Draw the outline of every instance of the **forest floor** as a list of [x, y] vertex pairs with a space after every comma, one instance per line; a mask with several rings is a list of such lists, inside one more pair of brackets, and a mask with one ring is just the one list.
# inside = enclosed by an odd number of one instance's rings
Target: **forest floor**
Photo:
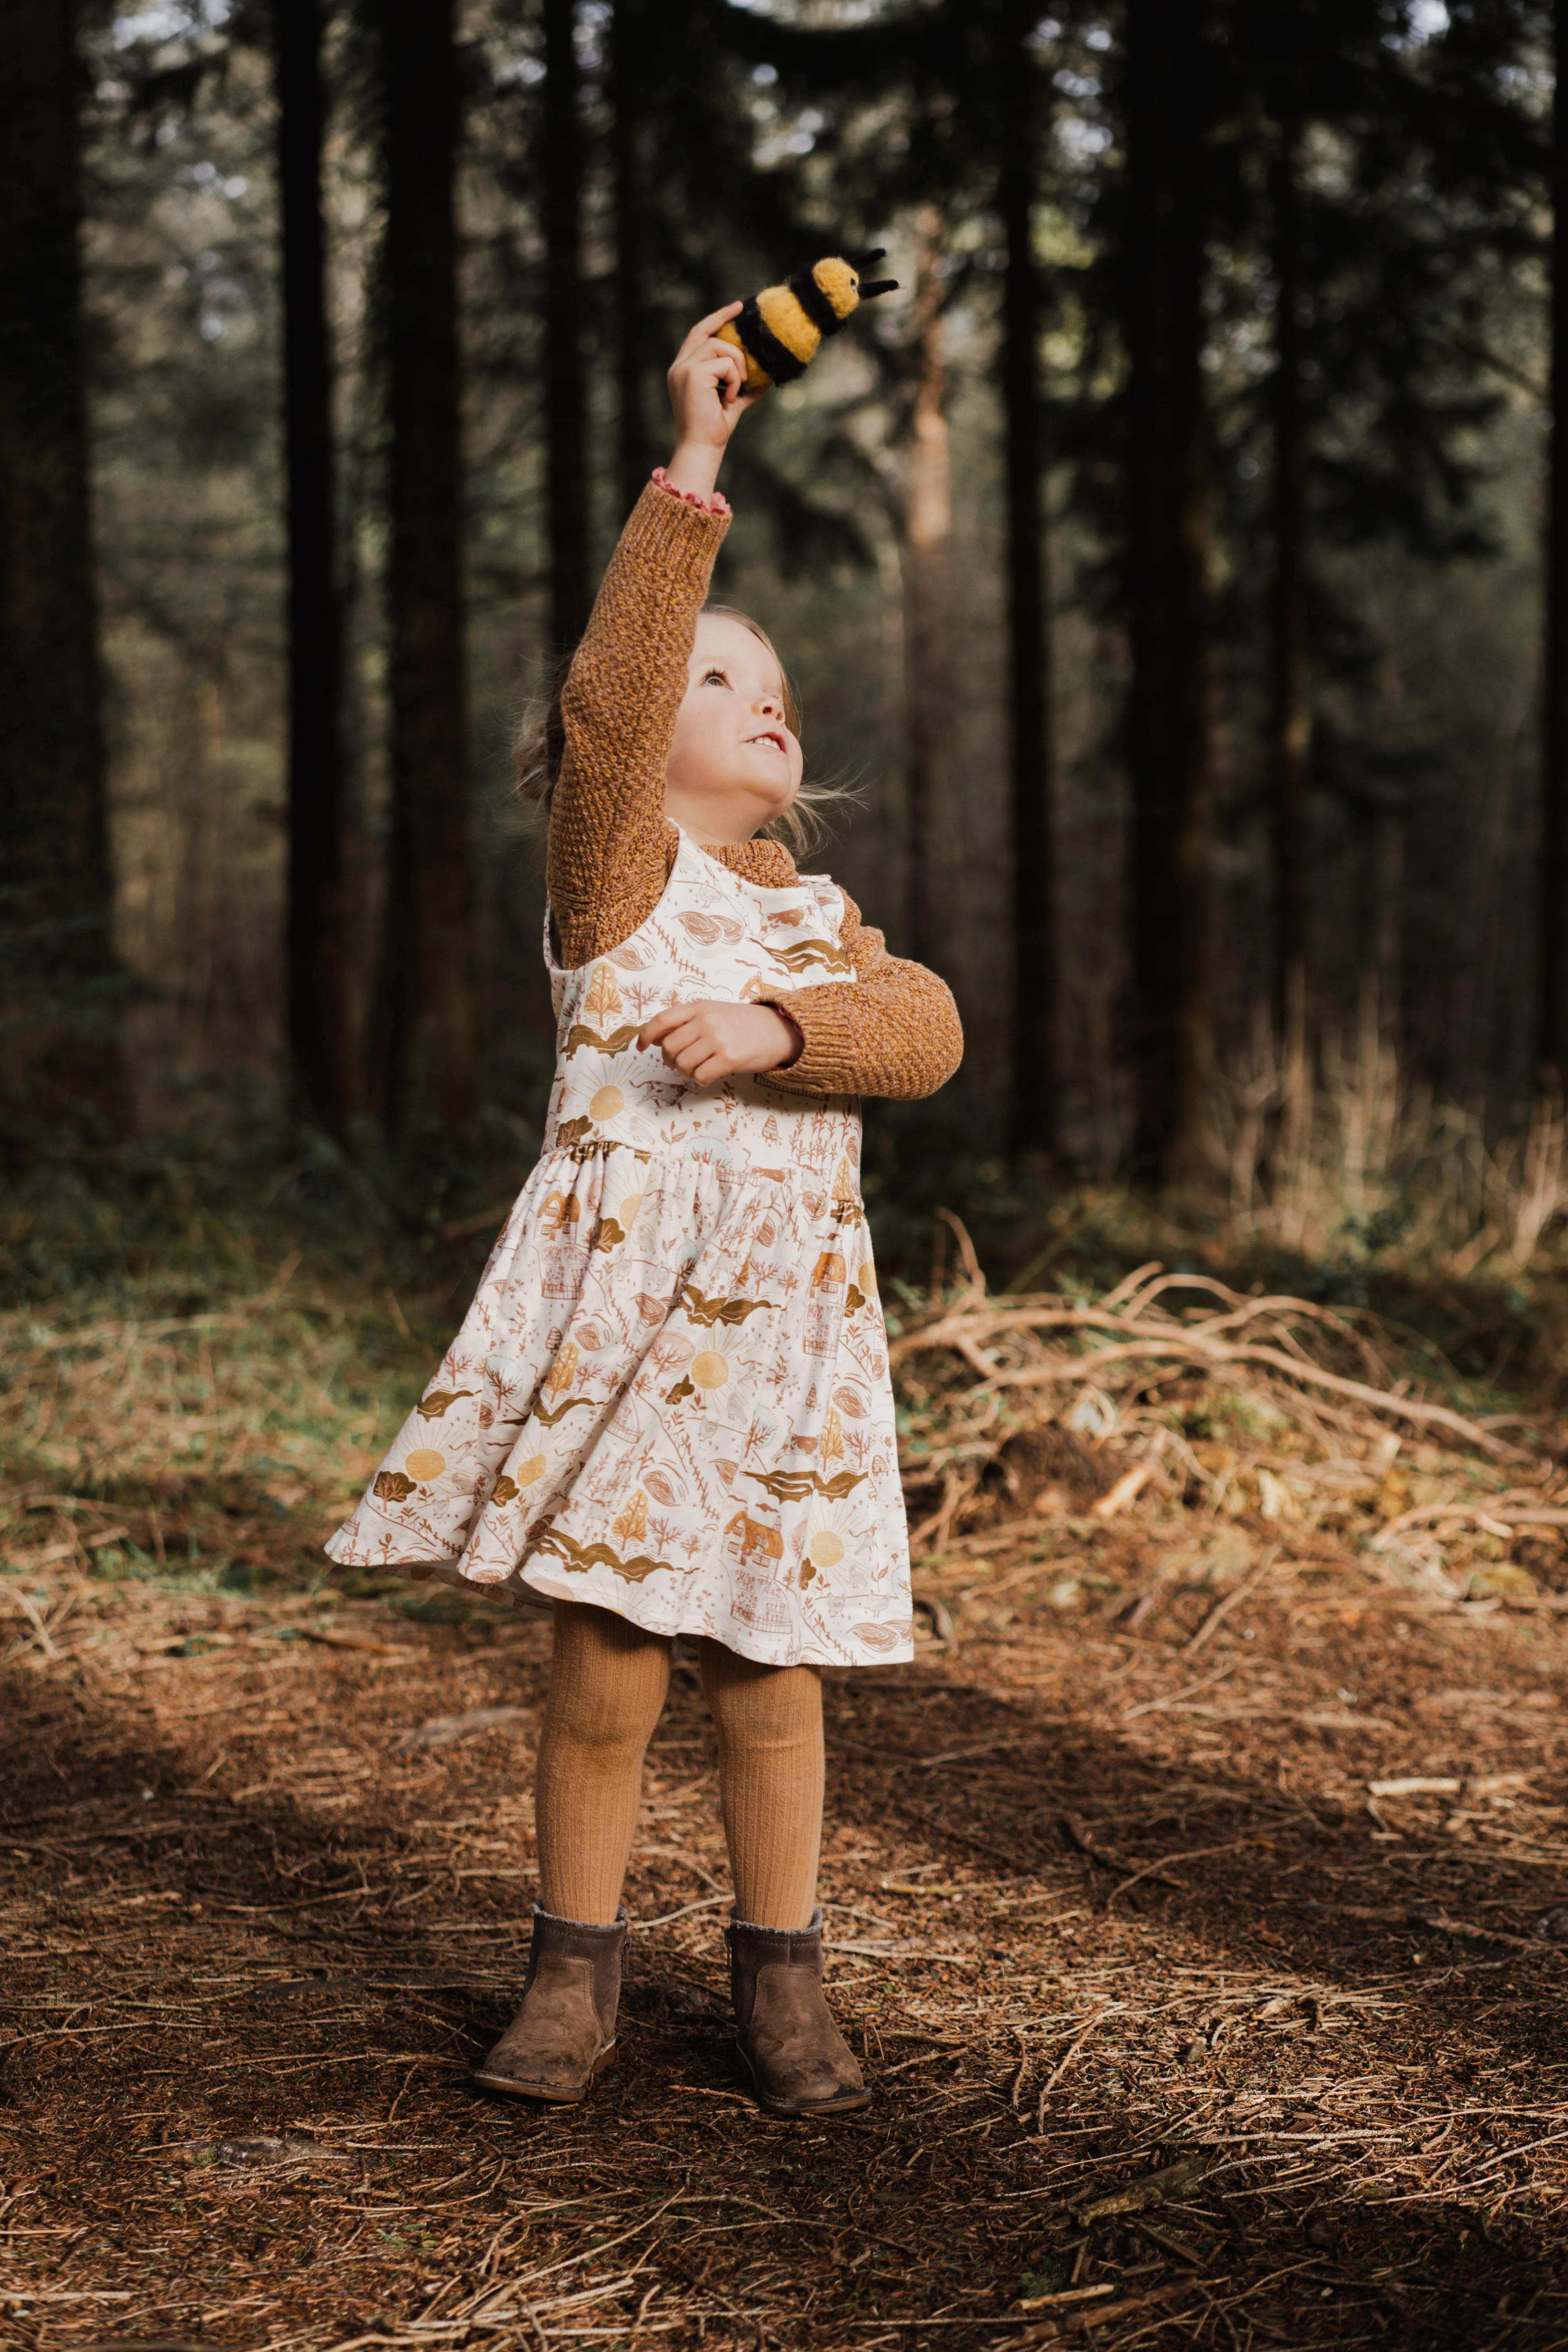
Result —
[[[1384, 1410], [1258, 1360], [1195, 1361], [1131, 1296], [1100, 1379], [1082, 1378], [1082, 1324], [1048, 1357], [1037, 1323], [1009, 1339], [974, 1290], [900, 1342], [920, 1602], [914, 1664], [826, 1676], [830, 1768], [824, 1881], [833, 2003], [876, 2088], [868, 2112], [830, 2126], [765, 2121], [736, 2082], [721, 1964], [725, 1876], [710, 1730], [688, 1664], [653, 1744], [636, 1857], [620, 2063], [583, 2110], [545, 2114], [480, 2095], [469, 2073], [517, 1999], [532, 1885], [531, 1768], [548, 1671], [548, 1623], [401, 1582], [330, 1576], [318, 1552], [434, 1359], [394, 1297], [366, 1304], [287, 1265], [206, 1309], [141, 1319], [32, 1308], [7, 1321], [0, 1780], [0, 2347], [805, 2347], [1460, 2346], [1568, 2346], [1568, 1623], [1561, 1432], [1523, 1423], [1471, 1433], [1400, 1419], [1414, 1392], [1384, 1363]], [[1040, 1424], [996, 1405], [999, 1364]]]

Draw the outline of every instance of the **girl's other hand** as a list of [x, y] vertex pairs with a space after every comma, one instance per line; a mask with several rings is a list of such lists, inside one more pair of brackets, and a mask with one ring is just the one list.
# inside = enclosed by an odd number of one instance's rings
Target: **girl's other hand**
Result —
[[731, 343], [719, 340], [718, 329], [738, 315], [743, 304], [733, 301], [698, 322], [686, 336], [667, 377], [676, 431], [677, 448], [666, 472], [672, 488], [710, 497], [724, 449], [741, 417], [764, 394], [745, 390], [746, 364], [743, 354]]
[[770, 1006], [706, 1001], [667, 1008], [645, 1024], [637, 1041], [641, 1047], [660, 1047], [666, 1064], [703, 1086], [716, 1085], [730, 1076], [762, 1073], [792, 1064], [804, 1049], [804, 1037], [794, 1023]]

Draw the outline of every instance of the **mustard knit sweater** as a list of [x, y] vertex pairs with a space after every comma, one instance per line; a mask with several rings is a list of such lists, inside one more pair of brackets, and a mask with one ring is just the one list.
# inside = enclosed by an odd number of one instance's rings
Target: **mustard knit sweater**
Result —
[[[650, 483], [626, 525], [570, 671], [562, 702], [566, 745], [552, 805], [547, 857], [548, 888], [565, 967], [575, 969], [622, 944], [651, 916], [667, 886], [680, 836], [663, 811], [665, 773], [699, 614], [730, 519]], [[852, 960], [857, 980], [784, 992], [766, 1000], [795, 1022], [805, 1043], [795, 1063], [768, 1073], [768, 1086], [804, 1095], [850, 1094], [913, 1100], [932, 1094], [955, 1072], [963, 1054], [962, 1032], [951, 992], [930, 970], [888, 954], [882, 932], [865, 926], [848, 897], [838, 941]], [[797, 871], [787, 849], [771, 838], [705, 846], [709, 856], [760, 887], [788, 887]]]

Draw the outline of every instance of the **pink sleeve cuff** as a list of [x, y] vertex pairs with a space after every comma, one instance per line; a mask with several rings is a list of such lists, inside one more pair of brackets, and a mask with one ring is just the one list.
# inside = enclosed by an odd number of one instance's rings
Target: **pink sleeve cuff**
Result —
[[668, 480], [666, 469], [660, 466], [655, 469], [652, 478], [653, 483], [661, 489], [702, 511], [719, 516], [728, 516], [732, 511], [721, 493], [715, 491], [709, 499], [695, 492], [680, 490]]

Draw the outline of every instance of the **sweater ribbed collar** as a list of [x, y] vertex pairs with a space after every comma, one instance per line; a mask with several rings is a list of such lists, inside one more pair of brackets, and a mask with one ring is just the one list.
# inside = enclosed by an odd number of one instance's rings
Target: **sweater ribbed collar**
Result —
[[775, 888], [790, 887], [798, 877], [794, 857], [783, 844], [772, 838], [754, 838], [732, 844], [701, 845], [707, 854], [742, 878], [762, 887]]

